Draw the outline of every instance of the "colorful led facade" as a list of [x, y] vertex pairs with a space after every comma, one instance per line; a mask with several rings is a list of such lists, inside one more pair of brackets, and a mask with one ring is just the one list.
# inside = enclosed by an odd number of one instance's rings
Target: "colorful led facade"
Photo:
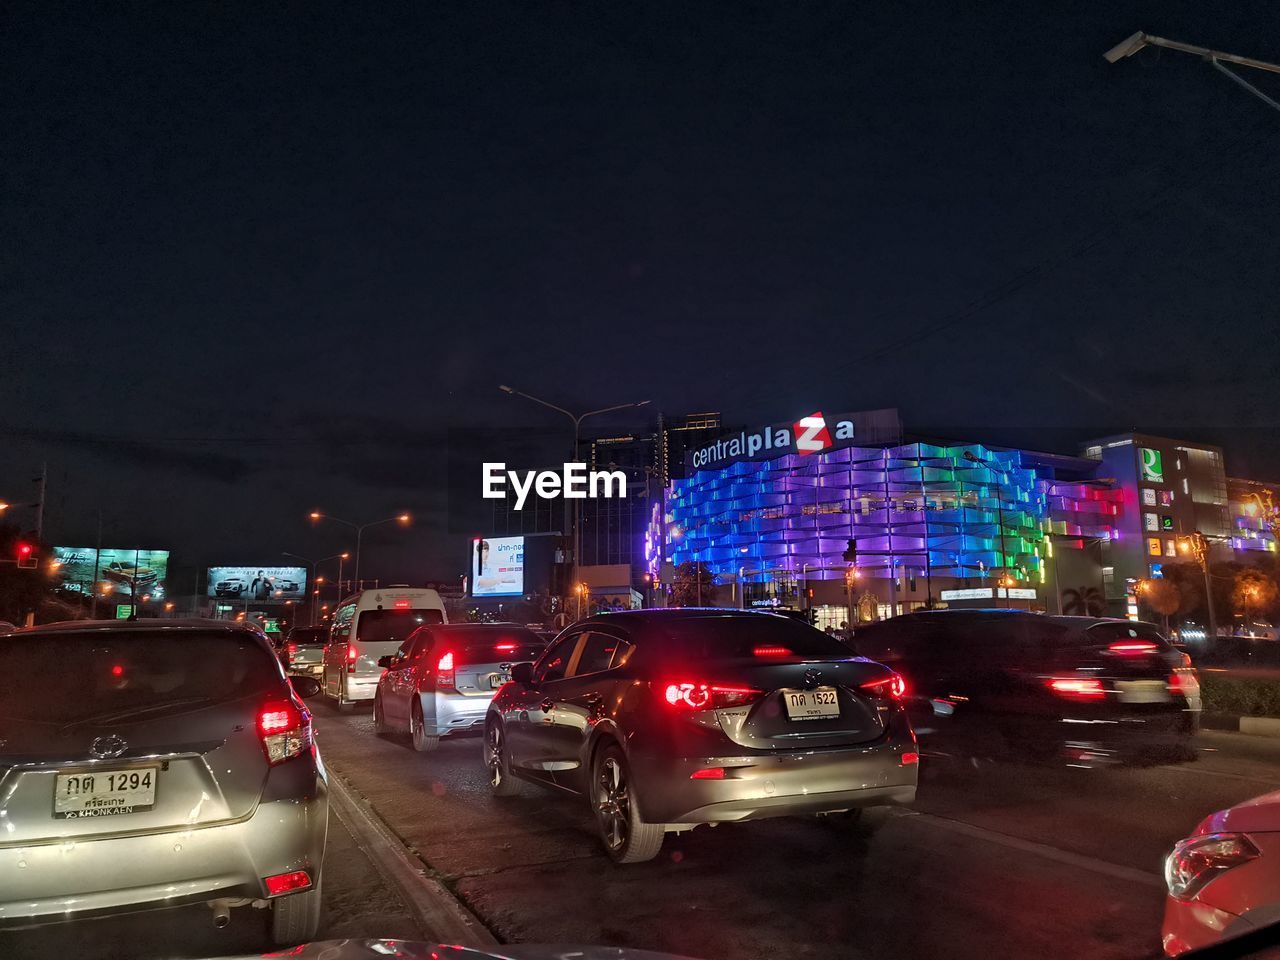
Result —
[[885, 447], [844, 447], [806, 456], [796, 454], [699, 471], [671, 486], [667, 507], [667, 558], [676, 563], [699, 560], [718, 574], [755, 581], [802, 576], [807, 580], [842, 579], [847, 566], [842, 557], [850, 538], [856, 543], [860, 576], [876, 579], [912, 576], [963, 579], [1008, 576], [1029, 586], [1044, 583], [1046, 558], [1057, 548], [1080, 546], [1086, 538], [1111, 537], [1117, 506], [1112, 492], [1082, 483], [1058, 483], [1028, 464], [1022, 451], [992, 450], [980, 445], [942, 446], [919, 442]]

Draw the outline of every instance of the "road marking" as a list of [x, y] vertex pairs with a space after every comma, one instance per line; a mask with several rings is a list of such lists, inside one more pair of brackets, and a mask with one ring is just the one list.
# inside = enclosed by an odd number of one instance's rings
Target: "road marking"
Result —
[[1111, 877], [1151, 887], [1165, 888], [1164, 881], [1159, 874], [1119, 865], [1037, 842], [1025, 840], [960, 821], [932, 814], [905, 810], [896, 812], [901, 816], [925, 823], [958, 834], [1034, 855], [1057, 862]]
[[500, 941], [440, 882], [426, 875], [421, 861], [409, 854], [404, 845], [368, 805], [353, 795], [331, 763], [325, 761], [329, 773], [328, 786], [335, 811], [358, 845], [405, 903], [427, 939], [477, 948], [493, 946]]

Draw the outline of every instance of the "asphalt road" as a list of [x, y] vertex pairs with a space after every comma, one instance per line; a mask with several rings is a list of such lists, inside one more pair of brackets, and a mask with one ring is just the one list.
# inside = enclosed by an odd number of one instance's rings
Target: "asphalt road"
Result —
[[1201, 734], [1198, 761], [1167, 766], [1096, 770], [1039, 767], [1019, 764], [973, 766], [926, 754], [915, 811], [880, 816], [869, 829], [841, 827], [815, 819], [780, 820], [707, 828], [668, 838], [657, 861], [619, 868], [603, 857], [584, 801], [529, 786], [523, 796], [499, 801], [488, 792], [479, 736], [444, 741], [436, 754], [416, 754], [406, 741], [377, 738], [369, 714], [338, 715], [322, 703], [315, 706], [320, 747], [333, 769], [491, 930], [503, 941], [592, 942], [660, 949], [712, 960], [764, 957], [865, 958], [1136, 958], [1157, 956], [1164, 895], [1160, 863], [1169, 846], [1213, 810], [1280, 788], [1280, 741], [1215, 732]]

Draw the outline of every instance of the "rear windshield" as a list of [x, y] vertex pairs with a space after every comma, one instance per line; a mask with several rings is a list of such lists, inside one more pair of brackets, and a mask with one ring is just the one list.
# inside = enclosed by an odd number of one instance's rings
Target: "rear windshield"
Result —
[[438, 609], [421, 609], [387, 610], [364, 611], [358, 615], [357, 640], [363, 643], [391, 643], [400, 644], [418, 627], [428, 624], [443, 624], [443, 613]]
[[531, 630], [495, 627], [463, 630], [434, 630], [435, 648], [442, 652], [446, 650], [453, 652], [456, 664], [460, 666], [504, 662], [521, 662], [537, 660], [545, 648], [545, 644]]
[[289, 642], [300, 645], [323, 644], [327, 641], [328, 635], [328, 629], [318, 628], [316, 629], [300, 629], [292, 631], [289, 635]]
[[1134, 640], [1147, 641], [1157, 644], [1161, 648], [1167, 648], [1169, 644], [1159, 631], [1150, 625], [1138, 623], [1124, 623], [1117, 622], [1096, 625], [1072, 638], [1089, 645], [1119, 642]]
[[186, 632], [166, 634], [114, 632], [0, 639], [0, 675], [10, 679], [0, 707], [0, 716], [20, 720], [37, 720], [58, 723], [171, 703], [176, 710], [186, 701], [195, 707], [279, 688], [278, 662], [251, 637], [234, 634]]
[[781, 616], [760, 616], [756, 617], [701, 617], [672, 621], [661, 626], [673, 653], [685, 654], [694, 659], [736, 659], [763, 656], [790, 656], [824, 659], [844, 659], [853, 656], [852, 652], [836, 639], [801, 622]]

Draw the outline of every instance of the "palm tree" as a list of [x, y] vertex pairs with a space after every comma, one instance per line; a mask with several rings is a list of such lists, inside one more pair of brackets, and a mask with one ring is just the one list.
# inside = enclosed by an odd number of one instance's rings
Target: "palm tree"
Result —
[[1100, 590], [1095, 587], [1083, 586], [1062, 591], [1062, 605], [1063, 613], [1068, 615], [1101, 617], [1105, 611], [1105, 600]]

